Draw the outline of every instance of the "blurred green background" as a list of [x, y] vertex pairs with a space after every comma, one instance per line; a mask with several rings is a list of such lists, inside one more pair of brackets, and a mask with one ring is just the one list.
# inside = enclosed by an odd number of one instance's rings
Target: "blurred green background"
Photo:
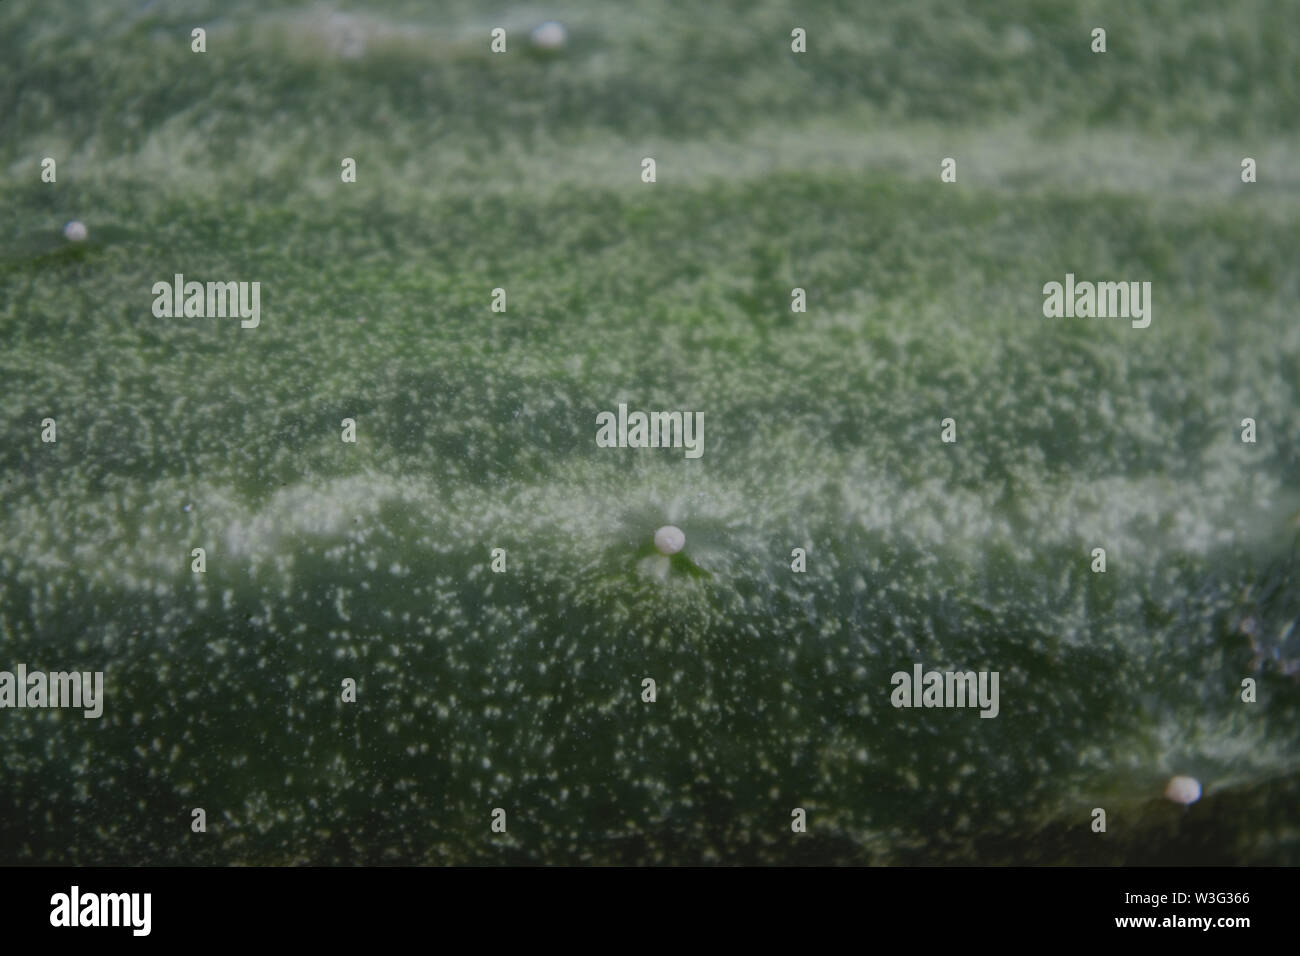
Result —
[[[105, 670], [104, 717], [49, 710], [0, 711], [0, 863], [1300, 863], [1300, 687], [1283, 670], [1299, 656], [1299, 291], [1300, 3], [565, 3], [560, 5], [8, 2], [0, 3], [0, 422], [0, 668]], [[1001, 715], [889, 707], [890, 674], [913, 665], [1001, 672]], [[1079, 279], [1152, 281], [1154, 322], [1043, 319], [1041, 287], [1070, 272]], [[618, 406], [704, 412], [705, 453], [595, 448], [595, 414]], [[153, 318], [151, 286], [179, 272], [193, 280], [261, 282], [261, 320]], [[666, 522], [686, 531], [685, 559], [659, 565], [645, 546]], [[1160, 797], [1173, 773], [1198, 776], [1206, 796], [1188, 809]], [[551, 18], [569, 28], [562, 53], [531, 51], [528, 31]], [[87, 243], [62, 239], [69, 219], [87, 223]], [[791, 808], [808, 810], [809, 833], [790, 833]], [[941, 158], [957, 159], [958, 183], [939, 183]], [[207, 574], [190, 573], [191, 548], [207, 548]], [[508, 833], [489, 832], [491, 808], [507, 809]], [[1239, 701], [1242, 678], [1259, 680], [1258, 703]], [[1107, 574], [1089, 572], [1092, 548], [1107, 548]], [[507, 54], [488, 52], [495, 26], [508, 30]], [[507, 549], [507, 574], [488, 571], [493, 547]], [[808, 313], [790, 313], [791, 288], [807, 290]], [[790, 572], [793, 547], [808, 549], [808, 573]], [[58, 444], [40, 442], [42, 418], [57, 419]], [[207, 810], [208, 833], [190, 832], [191, 808]], [[1240, 182], [1244, 156], [1258, 160], [1259, 182]], [[57, 159], [57, 184], [39, 181], [43, 157]], [[1238, 439], [1245, 416], [1258, 421], [1258, 444]], [[340, 183], [341, 158], [357, 160], [357, 183]], [[939, 442], [944, 417], [957, 419], [958, 443]], [[807, 30], [808, 53], [790, 52], [792, 28]], [[1092, 808], [1108, 810], [1108, 832], [1091, 833]], [[338, 440], [346, 417], [358, 421], [357, 445]], [[355, 705], [338, 700], [345, 677], [360, 685]], [[190, 52], [193, 27], [207, 29], [207, 53]], [[492, 288], [507, 289], [508, 312], [490, 311]], [[644, 156], [656, 158], [658, 182], [640, 182]], [[1108, 53], [1089, 51], [1096, 26], [1106, 28]], [[645, 676], [658, 681], [658, 702], [640, 701]]]

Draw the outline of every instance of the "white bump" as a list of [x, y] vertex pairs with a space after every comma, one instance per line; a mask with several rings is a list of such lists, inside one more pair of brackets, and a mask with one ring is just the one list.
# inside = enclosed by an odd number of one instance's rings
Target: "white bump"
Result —
[[685, 536], [680, 528], [670, 525], [662, 527], [655, 532], [654, 539], [655, 548], [665, 555], [672, 555], [681, 551], [685, 543]]
[[87, 227], [81, 221], [70, 221], [65, 226], [63, 231], [66, 239], [76, 242], [84, 241], [88, 235]]
[[531, 38], [533, 45], [539, 49], [552, 50], [559, 50], [565, 45], [567, 38], [567, 31], [563, 25], [555, 21], [548, 21], [539, 25], [532, 31]]
[[1187, 776], [1175, 776], [1169, 780], [1164, 793], [1165, 797], [1174, 802], [1189, 805], [1197, 801], [1201, 796], [1201, 785], [1197, 779]]

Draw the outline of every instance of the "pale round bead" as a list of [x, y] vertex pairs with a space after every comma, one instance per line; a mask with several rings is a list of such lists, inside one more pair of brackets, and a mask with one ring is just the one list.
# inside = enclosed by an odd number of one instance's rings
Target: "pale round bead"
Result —
[[655, 532], [654, 543], [657, 550], [665, 555], [672, 555], [681, 551], [685, 543], [685, 536], [682, 530], [675, 526], [670, 525], [662, 527]]
[[554, 21], [548, 21], [537, 26], [532, 32], [531, 37], [533, 45], [539, 49], [550, 50], [559, 50], [565, 45], [567, 38], [567, 32], [563, 25]]
[[1200, 782], [1191, 776], [1173, 776], [1168, 782], [1164, 794], [1166, 798], [1174, 802], [1189, 805], [1200, 799], [1202, 792]]

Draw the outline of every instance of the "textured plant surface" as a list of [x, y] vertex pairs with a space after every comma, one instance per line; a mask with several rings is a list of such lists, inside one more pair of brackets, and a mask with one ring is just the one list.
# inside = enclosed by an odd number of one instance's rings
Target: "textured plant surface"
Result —
[[[59, 710], [0, 710], [0, 863], [751, 862], [1300, 863], [1300, 688], [1283, 670], [1300, 655], [1300, 478], [1300, 170], [1300, 5], [1189, 3], [818, 4], [568, 3], [557, 11], [477, 3], [366, 3], [364, 15], [268, 2], [97, 4], [11, 0], [0, 5], [0, 471], [0, 668], [104, 670], [108, 693], [102, 719]], [[913, 666], [1001, 672], [1001, 714], [891, 708], [890, 674]], [[175, 275], [262, 282], [261, 326], [245, 330], [236, 319], [154, 318], [150, 287]], [[705, 454], [595, 447], [595, 415], [618, 406], [704, 412]], [[1153, 322], [1043, 318], [1041, 287], [1065, 276], [1153, 282]], [[526, 31], [553, 15], [571, 34], [563, 54], [530, 54]], [[1202, 781], [1206, 796], [1188, 809], [1160, 798], [1166, 779], [1182, 772]], [[656, 527], [684, 530], [687, 550], [671, 561], [646, 551]], [[1090, 28], [1108, 27], [1109, 52], [1089, 53]], [[491, 27], [508, 28], [508, 53], [488, 52]], [[86, 221], [88, 242], [63, 240], [67, 219]], [[958, 183], [938, 182], [943, 156], [958, 158]], [[42, 157], [58, 158], [58, 184], [39, 182]], [[1259, 183], [1240, 183], [1242, 157], [1258, 159]], [[809, 833], [790, 833], [791, 808], [808, 810]], [[792, 27], [808, 30], [809, 53], [790, 53]], [[508, 833], [489, 832], [491, 808], [508, 810]], [[190, 52], [192, 27], [208, 29], [208, 53]], [[207, 809], [208, 833], [190, 833], [191, 808]], [[207, 548], [207, 574], [190, 572], [191, 548]], [[1242, 678], [1259, 681], [1258, 703], [1240, 702]], [[43, 418], [58, 420], [58, 444], [39, 441]], [[343, 156], [357, 159], [357, 183], [339, 182]], [[790, 313], [793, 287], [807, 289], [808, 313]], [[1108, 833], [1090, 832], [1092, 808], [1108, 810]], [[1256, 445], [1239, 440], [1245, 416], [1260, 423]], [[1089, 571], [1092, 548], [1107, 548], [1107, 573]], [[938, 440], [943, 417], [957, 420], [957, 444]], [[507, 313], [488, 309], [494, 286], [508, 290]], [[657, 159], [657, 183], [640, 182], [643, 156]], [[808, 573], [790, 571], [793, 547], [807, 549]], [[658, 702], [641, 702], [644, 676], [658, 681]], [[345, 677], [358, 681], [357, 703], [339, 701]], [[349, 416], [359, 443], [338, 440]]]

